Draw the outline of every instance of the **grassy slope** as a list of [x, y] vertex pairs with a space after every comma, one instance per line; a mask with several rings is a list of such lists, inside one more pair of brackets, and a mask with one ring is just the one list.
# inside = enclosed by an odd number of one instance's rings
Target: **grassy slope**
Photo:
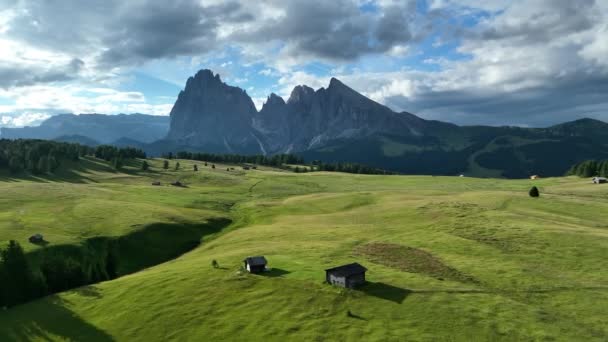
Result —
[[[112, 281], [62, 293], [0, 313], [0, 339], [5, 340], [220, 340], [284, 340], [287, 335], [293, 340], [507, 340], [607, 340], [608, 334], [604, 319], [608, 311], [608, 275], [603, 264], [608, 251], [608, 188], [571, 178], [545, 179], [536, 182], [541, 188], [542, 198], [532, 199], [526, 196], [531, 181], [436, 177], [364, 176], [320, 173], [300, 175], [270, 171], [228, 172], [221, 165], [214, 171], [204, 167], [195, 175], [189, 162], [181, 161], [183, 171], [159, 172], [160, 161], [154, 161], [153, 172], [136, 175], [100, 173], [89, 175], [90, 184], [16, 182], [0, 184], [4, 200], [0, 200], [0, 240], [15, 238], [23, 240], [34, 230], [44, 233], [52, 243], [73, 243], [94, 235], [122, 235], [144, 224], [159, 222], [202, 221], [216, 216], [234, 219], [234, 225], [176, 260]], [[429, 253], [439, 262], [472, 280], [440, 279], [422, 266], [412, 273], [366, 260], [364, 256], [354, 254], [357, 247], [374, 242], [412, 247]], [[367, 266], [370, 284], [360, 291], [345, 291], [322, 284], [324, 268], [357, 260]], [[268, 258], [273, 271], [265, 276], [243, 275], [237, 270], [244, 256], [262, 254]], [[165, 182], [179, 178], [188, 184], [189, 188], [153, 187], [147, 185], [156, 178]], [[212, 259], [220, 261], [221, 269], [209, 267]]]

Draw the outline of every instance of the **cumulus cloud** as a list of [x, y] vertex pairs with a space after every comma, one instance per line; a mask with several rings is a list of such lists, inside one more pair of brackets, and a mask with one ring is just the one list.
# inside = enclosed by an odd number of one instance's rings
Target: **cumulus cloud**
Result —
[[[277, 93], [286, 97], [295, 85], [306, 84], [316, 88], [327, 85], [330, 76], [336, 76], [367, 95], [398, 110], [407, 110], [425, 117], [462, 123], [519, 124], [543, 125], [586, 115], [607, 119], [608, 102], [605, 98], [608, 73], [608, 3], [604, 1], [532, 0], [522, 1], [500, 0], [427, 0], [426, 13], [415, 0], [254, 1], [180, 0], [170, 2], [106, 0], [75, 1], [71, 0], [41, 1], [0, 1], [0, 97], [10, 98], [16, 104], [7, 109], [21, 113], [88, 112], [111, 113], [137, 111], [160, 114], [169, 113], [170, 104], [150, 104], [142, 93], [116, 91], [95, 94], [94, 89], [106, 89], [121, 82], [125, 72], [155, 61], [171, 62], [183, 57], [199, 62], [228, 50], [237, 51], [241, 64], [262, 65], [257, 74], [277, 80]], [[409, 56], [426, 53], [425, 49], [442, 51], [424, 56], [423, 67], [402, 62]], [[317, 62], [328, 64], [328, 71], [314, 74], [305, 71], [305, 66]], [[222, 59], [217, 68], [234, 68], [238, 61]], [[248, 85], [256, 81], [250, 75]]]
[[[310, 58], [315, 58], [331, 61], [350, 61], [365, 55], [389, 52], [394, 48], [402, 50], [415, 37], [412, 31], [416, 13], [414, 1], [379, 2], [377, 12], [361, 12], [358, 2], [349, 0], [326, 1], [316, 0], [312, 1], [282, 1], [276, 11], [279, 15], [261, 22], [255, 22], [256, 26], [246, 25], [235, 30], [227, 37], [250, 47], [254, 44], [253, 52], [258, 47], [264, 49], [272, 42], [278, 43], [270, 46], [279, 50], [281, 61], [291, 60], [294, 64]], [[274, 1], [270, 6], [280, 4]]]
[[[608, 121], [608, 99], [604, 94], [608, 93], [607, 42], [605, 36], [608, 19], [608, 7], [598, 2], [573, 3], [568, 1], [531, 0], [525, 2], [508, 2], [500, 9], [497, 1], [494, 5], [498, 12], [484, 19], [477, 25], [463, 31], [458, 51], [467, 58], [463, 60], [427, 59], [425, 63], [439, 65], [441, 70], [429, 72], [411, 70], [340, 76], [345, 81], [374, 99], [395, 109], [409, 111], [427, 118], [444, 120], [464, 124], [521, 124], [541, 126], [587, 116]], [[455, 6], [454, 1], [447, 1], [441, 6]]]

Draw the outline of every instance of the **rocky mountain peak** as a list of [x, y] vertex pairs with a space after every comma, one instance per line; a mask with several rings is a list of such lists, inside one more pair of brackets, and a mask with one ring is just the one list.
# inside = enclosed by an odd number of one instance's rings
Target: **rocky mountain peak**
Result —
[[188, 79], [186, 86], [180, 93], [176, 102], [170, 114], [171, 122], [168, 138], [186, 144], [194, 146], [206, 146], [210, 149], [229, 151], [234, 151], [236, 145], [251, 145], [252, 135], [252, 120], [257, 111], [251, 98], [241, 88], [230, 86], [222, 82], [219, 75], [206, 69], [198, 72], [195, 76]]
[[279, 96], [274, 93], [271, 93], [268, 97], [266, 101], [263, 106], [263, 107], [270, 106], [282, 106], [286, 104], [282, 97]]
[[289, 99], [287, 103], [289, 104], [302, 103], [309, 103], [314, 95], [315, 93], [314, 89], [305, 85], [297, 85], [292, 91]]
[[188, 78], [184, 91], [193, 91], [196, 89], [201, 89], [208, 88], [206, 89], [215, 88], [230, 87], [221, 81], [220, 74], [214, 74], [210, 69], [204, 69], [199, 71], [192, 77]]
[[329, 86], [328, 88], [342, 87], [346, 87], [341, 81], [334, 77], [333, 76], [330, 80]]

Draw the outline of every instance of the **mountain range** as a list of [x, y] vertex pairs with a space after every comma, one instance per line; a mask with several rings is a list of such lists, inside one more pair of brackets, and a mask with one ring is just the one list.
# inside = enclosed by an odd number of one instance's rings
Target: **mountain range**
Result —
[[[185, 88], [178, 96], [169, 118], [140, 115], [116, 116], [121, 118], [99, 115], [84, 119], [89, 115], [52, 117], [39, 126], [19, 129], [2, 129], [1, 137], [56, 138], [62, 136], [67, 139], [74, 135], [105, 143], [139, 147], [151, 154], [180, 150], [201, 151], [212, 153], [258, 154], [296, 153], [308, 160], [318, 160], [328, 162], [353, 162], [408, 174], [416, 174], [489, 176], [515, 178], [538, 174], [546, 176], [562, 175], [572, 165], [583, 160], [608, 158], [608, 124], [597, 120], [583, 119], [546, 128], [463, 126], [437, 121], [425, 120], [407, 112], [397, 112], [362, 95], [333, 77], [327, 88], [313, 89], [304, 85], [295, 87], [286, 101], [276, 94], [271, 94], [259, 112], [247, 92], [223, 82], [218, 75], [209, 70], [202, 70], [187, 80]], [[114, 124], [121, 129], [109, 128]]]
[[118, 141], [128, 138], [143, 143], [150, 143], [165, 138], [169, 127], [170, 118], [165, 116], [155, 116], [140, 114], [120, 114], [116, 115], [88, 114], [77, 115], [73, 114], [60, 114], [49, 118], [37, 126], [30, 126], [19, 128], [0, 128], [0, 138], [13, 139], [22, 138], [26, 139], [30, 138], [35, 139], [57, 140], [69, 142], [76, 142], [88, 145], [103, 144], [113, 144]]

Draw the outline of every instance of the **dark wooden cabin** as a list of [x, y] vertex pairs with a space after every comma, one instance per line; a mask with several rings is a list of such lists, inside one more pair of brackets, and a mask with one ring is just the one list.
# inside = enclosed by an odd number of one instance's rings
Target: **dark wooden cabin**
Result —
[[266, 269], [267, 261], [264, 256], [254, 256], [252, 257], [247, 257], [244, 261], [244, 265], [246, 270], [251, 273], [261, 273], [265, 271]]
[[608, 179], [604, 177], [594, 177], [592, 180], [593, 183], [596, 184], [601, 184], [608, 183]]
[[29, 237], [29, 242], [33, 243], [35, 244], [44, 242], [44, 238], [43, 235], [39, 234], [35, 234]]
[[328, 269], [326, 269], [326, 279], [327, 283], [337, 286], [348, 288], [354, 288], [365, 283], [365, 274], [367, 269], [358, 263], [353, 263], [345, 265]]

